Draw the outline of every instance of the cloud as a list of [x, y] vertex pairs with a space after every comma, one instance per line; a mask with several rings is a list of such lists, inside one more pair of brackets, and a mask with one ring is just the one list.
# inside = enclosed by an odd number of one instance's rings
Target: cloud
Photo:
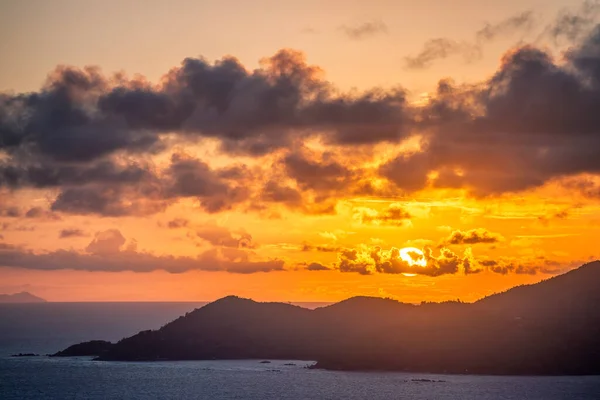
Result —
[[500, 36], [510, 35], [516, 32], [525, 32], [532, 28], [533, 22], [533, 12], [527, 11], [508, 18], [495, 24], [487, 24], [476, 33], [474, 42], [458, 41], [447, 38], [437, 38], [428, 40], [424, 45], [420, 53], [415, 56], [410, 56], [405, 58], [406, 67], [410, 69], [424, 69], [429, 67], [438, 60], [442, 60], [455, 55], [461, 55], [467, 63], [482, 58], [484, 45]]
[[485, 84], [456, 86], [451, 81], [440, 81], [437, 93], [422, 110], [423, 124], [431, 126], [425, 145], [421, 152], [410, 155], [403, 154], [384, 163], [378, 170], [381, 175], [407, 191], [414, 191], [428, 187], [441, 188], [462, 188], [477, 196], [486, 196], [503, 193], [513, 193], [539, 187], [555, 178], [588, 173], [597, 175], [600, 171], [600, 161], [596, 149], [600, 148], [600, 119], [591, 111], [600, 97], [600, 67], [600, 52], [594, 44], [600, 36], [600, 31], [596, 31], [585, 42], [569, 51], [566, 65], [556, 64], [550, 54], [530, 46], [518, 48], [504, 56], [501, 67]]
[[471, 62], [482, 57], [482, 50], [480, 45], [466, 42], [460, 42], [446, 38], [436, 38], [426, 41], [420, 53], [415, 56], [411, 56], [405, 57], [405, 66], [409, 69], [424, 69], [430, 67], [435, 61], [445, 59], [454, 55], [462, 55], [467, 62]]
[[595, 23], [598, 17], [600, 10], [600, 3], [596, 0], [585, 0], [578, 9], [562, 9], [555, 21], [545, 29], [547, 33], [556, 40], [565, 39], [570, 42], [572, 42], [579, 39], [588, 33]]
[[86, 251], [91, 254], [100, 255], [108, 255], [120, 252], [122, 246], [125, 244], [126, 240], [119, 230], [115, 229], [111, 229], [105, 231], [97, 232], [94, 238], [86, 248]]
[[499, 36], [502, 36], [521, 31], [527, 31], [532, 28], [534, 21], [534, 15], [532, 11], [524, 11], [524, 12], [517, 14], [495, 24], [486, 23], [486, 25], [476, 33], [477, 42], [489, 41], [494, 39]]
[[171, 159], [171, 164], [167, 172], [167, 192], [170, 197], [193, 197], [198, 199], [205, 210], [210, 213], [231, 209], [237, 203], [241, 203], [249, 198], [249, 193], [246, 187], [242, 185], [243, 181], [242, 176], [238, 175], [233, 176], [233, 180], [229, 180], [230, 169], [214, 170], [210, 168], [208, 164], [198, 159], [182, 154], [174, 154]]
[[539, 273], [554, 275], [561, 274], [588, 262], [590, 260], [573, 260], [568, 262], [564, 262], [548, 259], [542, 256], [537, 258], [516, 260], [504, 257], [497, 259], [483, 259], [478, 261], [479, 265], [489, 271], [499, 274], [506, 275], [512, 273], [520, 275], [535, 275]]
[[43, 159], [47, 163], [94, 162], [115, 154], [135, 155], [160, 152], [166, 148], [165, 136], [175, 134], [182, 140], [196, 141], [203, 138], [214, 138], [220, 141], [222, 150], [230, 153], [260, 156], [289, 146], [295, 137], [312, 135], [344, 140], [357, 133], [352, 127], [361, 122], [363, 132], [401, 135], [401, 129], [395, 129], [389, 124], [401, 124], [405, 114], [396, 106], [404, 104], [404, 93], [374, 91], [357, 96], [341, 93], [323, 78], [320, 68], [307, 64], [303, 54], [292, 50], [284, 49], [261, 61], [261, 68], [249, 72], [234, 57], [226, 57], [212, 64], [202, 59], [187, 58], [163, 77], [159, 86], [139, 78], [109, 77], [102, 75], [98, 68], [84, 68], [60, 67], [50, 74], [46, 83], [38, 92], [0, 96], [0, 147], [14, 158]]
[[162, 270], [172, 273], [181, 273], [194, 270], [211, 271], [221, 271], [245, 274], [260, 272], [282, 271], [285, 263], [281, 260], [253, 260], [250, 254], [237, 249], [233, 252], [216, 248], [208, 250], [195, 257], [178, 257], [167, 255], [158, 255], [136, 250], [135, 241], [131, 241], [129, 245], [125, 246], [126, 240], [118, 230], [108, 230], [96, 234], [93, 240], [83, 252], [72, 250], [60, 250], [37, 253], [17, 246], [7, 245], [0, 246], [0, 265], [21, 268], [40, 270], [54, 270], [67, 269], [89, 271], [100, 271], [115, 272], [122, 271], [147, 272]]
[[62, 219], [58, 215], [52, 212], [53, 211], [46, 210], [40, 207], [34, 207], [32, 208], [31, 208], [24, 214], [25, 218], [36, 219], [41, 219], [58, 220]]
[[[301, 53], [285, 49], [261, 61], [260, 67], [250, 71], [232, 56], [210, 63], [200, 58], [188, 58], [165, 74], [157, 85], [146, 80], [103, 75], [97, 68], [57, 68], [37, 92], [0, 95], [0, 188], [10, 193], [29, 189], [43, 190], [50, 199], [50, 211], [55, 213], [107, 216], [145, 216], [161, 212], [182, 199], [196, 200], [203, 212], [218, 213], [233, 210], [278, 213], [279, 207], [307, 214], [335, 213], [338, 201], [359, 196], [403, 196], [425, 189], [460, 189], [470, 196], [487, 197], [532, 190], [553, 181], [600, 175], [600, 118], [595, 110], [600, 100], [600, 28], [590, 29], [591, 33], [574, 43], [559, 61], [547, 51], [531, 46], [519, 46], [506, 54], [496, 72], [484, 81], [458, 85], [449, 80], [439, 81], [437, 90], [422, 104], [409, 103], [404, 88], [373, 89], [362, 92], [343, 92], [324, 79], [320, 67], [308, 64]], [[171, 143], [199, 143], [207, 139], [218, 144], [217, 156], [225, 155], [236, 164], [223, 167], [214, 160], [172, 151]], [[409, 221], [395, 210], [364, 212], [356, 217], [365, 223], [392, 225]], [[526, 14], [482, 29], [478, 36], [491, 39], [526, 23]], [[573, 190], [589, 197], [595, 196], [595, 185], [571, 183]], [[420, 143], [414, 151], [395, 150], [407, 141]], [[376, 151], [388, 146], [385, 157], [375, 156]], [[160, 151], [161, 164], [151, 162]]]
[[338, 255], [338, 262], [337, 267], [340, 272], [349, 272], [358, 273], [362, 275], [370, 275], [378, 273], [391, 274], [412, 274], [430, 276], [435, 277], [448, 274], [456, 274], [461, 266], [463, 266], [466, 260], [470, 259], [470, 254], [468, 253], [462, 258], [457, 255], [448, 249], [442, 248], [438, 256], [434, 255], [432, 250], [428, 248], [425, 249], [424, 257], [427, 263], [425, 267], [409, 264], [400, 257], [400, 250], [396, 248], [385, 250], [379, 247], [370, 248], [364, 246], [354, 249], [344, 249]]
[[311, 244], [307, 242], [306, 242], [302, 244], [301, 251], [306, 252], [313, 251], [329, 253], [333, 253], [341, 251], [343, 249], [339, 246], [331, 245], [326, 244], [318, 245]]
[[184, 218], [175, 218], [167, 223], [167, 227], [170, 229], [175, 229], [184, 228], [188, 226], [189, 224], [189, 220]]
[[359, 40], [379, 34], [388, 34], [388, 28], [386, 24], [381, 20], [373, 20], [350, 26], [346, 25], [342, 25], [339, 29], [348, 37], [353, 40]]
[[59, 238], [62, 239], [74, 237], [84, 237], [88, 235], [83, 231], [83, 230], [75, 228], [71, 229], [62, 229], [59, 233]]
[[385, 225], [400, 226], [405, 226], [410, 223], [410, 219], [412, 218], [411, 214], [406, 211], [400, 203], [393, 203], [380, 211], [365, 207], [355, 207], [353, 215], [353, 219], [363, 224]]
[[18, 207], [14, 206], [1, 206], [0, 209], [0, 217], [16, 218], [20, 217], [22, 214], [21, 210]]
[[600, 179], [595, 176], [579, 176], [561, 180], [560, 183], [561, 186], [570, 191], [591, 199], [600, 199]]
[[525, 274], [534, 275], [538, 273], [552, 275], [563, 273], [589, 261], [561, 261], [549, 259], [545, 257], [525, 258], [521, 257], [517, 259], [506, 257], [495, 259], [474, 256], [471, 248], [465, 249], [462, 256], [447, 248], [440, 248], [437, 256], [431, 248], [425, 247], [423, 255], [417, 254], [413, 257], [413, 260], [423, 258], [426, 262], [426, 266], [411, 265], [400, 257], [400, 250], [396, 248], [385, 250], [378, 246], [368, 247], [363, 245], [356, 248], [342, 249], [338, 254], [338, 261], [334, 269], [346, 273], [357, 273], [362, 275], [385, 274], [405, 274], [435, 277], [460, 273], [467, 275], [477, 274], [485, 272], [504, 275], [509, 274]]
[[499, 234], [491, 232], [483, 228], [478, 228], [466, 231], [456, 230], [451, 233], [447, 238], [441, 242], [446, 245], [485, 244], [499, 243], [505, 239]]
[[308, 265], [307, 265], [305, 269], [309, 271], [328, 271], [332, 269], [320, 263], [318, 263], [314, 262]]
[[350, 184], [352, 177], [352, 172], [346, 167], [334, 160], [329, 160], [326, 155], [320, 159], [315, 159], [302, 152], [291, 152], [282, 161], [288, 176], [296, 181], [299, 187], [305, 190], [326, 191], [331, 191], [343, 189]]
[[207, 223], [194, 229], [196, 236], [213, 245], [234, 248], [253, 248], [255, 245], [252, 240], [252, 236], [242, 229], [236, 231], [232, 231], [225, 227], [219, 226], [215, 223]]

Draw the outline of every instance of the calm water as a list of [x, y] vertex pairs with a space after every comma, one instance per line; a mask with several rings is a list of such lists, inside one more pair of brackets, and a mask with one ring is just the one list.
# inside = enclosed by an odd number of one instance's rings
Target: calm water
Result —
[[[114, 340], [140, 329], [156, 328], [199, 305], [188, 303], [171, 303], [141, 304], [119, 305], [54, 305], [18, 306], [7, 311], [8, 306], [0, 306], [0, 399], [208, 399], [212, 400], [231, 399], [265, 400], [270, 399], [437, 399], [478, 400], [495, 399], [514, 400], [529, 399], [550, 400], [567, 399], [600, 400], [600, 377], [510, 377], [454, 376], [392, 373], [371, 373], [335, 372], [305, 369], [306, 361], [274, 361], [264, 365], [257, 360], [136, 363], [93, 362], [89, 358], [59, 359], [42, 357], [24, 358], [12, 358], [6, 356], [14, 351], [53, 352], [65, 346], [59, 343], [73, 344], [72, 339], [83, 335], [82, 340], [93, 338]], [[70, 329], [65, 329], [65, 322], [71, 324]], [[49, 319], [48, 314], [54, 314], [55, 320]]]

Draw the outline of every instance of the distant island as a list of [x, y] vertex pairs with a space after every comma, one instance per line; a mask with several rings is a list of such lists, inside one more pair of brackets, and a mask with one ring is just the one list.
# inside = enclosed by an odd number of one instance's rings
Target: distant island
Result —
[[291, 359], [316, 361], [315, 367], [336, 370], [379, 370], [440, 373], [526, 375], [600, 375], [600, 262], [596, 261], [564, 274], [533, 285], [520, 286], [472, 303], [451, 302], [439, 303], [406, 304], [390, 299], [356, 297], [325, 307], [310, 310], [283, 303], [261, 303], [232, 296], [223, 298], [191, 312], [156, 330], [146, 330], [113, 344], [99, 341], [80, 344], [54, 355], [96, 355], [98, 360], [127, 361], [242, 359]]
[[0, 294], [0, 303], [43, 303], [48, 302], [44, 299], [25, 291], [20, 293], [10, 294]]

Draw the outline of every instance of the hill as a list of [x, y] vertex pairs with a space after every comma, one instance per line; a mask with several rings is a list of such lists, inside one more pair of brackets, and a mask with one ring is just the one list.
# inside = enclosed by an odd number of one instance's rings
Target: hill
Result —
[[43, 303], [47, 301], [28, 292], [19, 292], [21, 293], [9, 294], [0, 294], [0, 303]]
[[232, 296], [218, 300], [183, 316], [155, 331], [144, 331], [110, 346], [98, 359], [105, 360], [179, 360], [202, 359], [290, 359], [317, 360], [316, 367], [349, 370], [387, 370], [448, 373], [541, 375], [600, 374], [600, 314], [596, 311], [600, 300], [600, 262], [593, 262], [568, 273], [533, 285], [518, 287], [471, 304], [454, 302], [417, 305], [404, 304], [390, 299], [356, 297], [326, 307], [310, 310], [282, 303], [261, 303]]

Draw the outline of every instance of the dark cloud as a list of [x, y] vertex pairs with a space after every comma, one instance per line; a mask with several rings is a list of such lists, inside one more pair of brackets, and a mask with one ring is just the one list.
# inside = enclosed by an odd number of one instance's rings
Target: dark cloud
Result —
[[333, 253], [341, 251], [342, 249], [341, 247], [333, 245], [321, 244], [323, 245], [316, 245], [306, 242], [302, 244], [301, 251], [306, 252], [312, 251], [329, 253]]
[[204, 162], [194, 158], [179, 154], [174, 154], [171, 160], [171, 164], [167, 172], [168, 190], [169, 195], [177, 198], [182, 197], [194, 197], [198, 199], [205, 210], [212, 213], [230, 209], [237, 203], [240, 203], [248, 199], [250, 194], [247, 187], [237, 184], [228, 182], [228, 180], [223, 178], [219, 171], [213, 170]]
[[328, 191], [339, 190], [349, 185], [352, 179], [352, 172], [347, 168], [334, 160], [328, 159], [328, 155], [325, 153], [321, 159], [313, 159], [309, 156], [301, 152], [291, 152], [284, 158], [283, 163], [286, 169], [288, 176], [296, 181], [299, 187], [305, 190]]
[[101, 216], [119, 217], [124, 216], [142, 216], [164, 211], [170, 202], [161, 197], [160, 193], [148, 190], [141, 186], [107, 186], [93, 186], [66, 188], [62, 190], [51, 205], [52, 210], [64, 213], [85, 215], [94, 214]]
[[363, 224], [387, 225], [398, 226], [403, 226], [410, 222], [411, 214], [405, 210], [401, 204], [393, 203], [382, 210], [378, 211], [370, 208], [360, 207], [355, 208], [354, 211], [353, 218]]
[[328, 271], [332, 269], [320, 263], [318, 263], [314, 262], [308, 265], [307, 265], [305, 269], [309, 271]]
[[162, 270], [172, 273], [181, 273], [194, 270], [211, 271], [221, 271], [245, 274], [260, 272], [282, 271], [285, 263], [280, 260], [252, 261], [248, 253], [237, 249], [233, 252], [219, 249], [212, 249], [193, 257], [160, 256], [136, 250], [134, 241], [125, 247], [126, 240], [118, 230], [110, 230], [97, 233], [94, 239], [88, 246], [85, 252], [78, 252], [74, 250], [58, 250], [50, 252], [35, 253], [30, 250], [6, 244], [0, 247], [0, 266], [6, 266], [39, 270], [53, 270], [66, 269], [90, 271], [101, 271], [116, 272], [120, 271], [149, 272], [157, 270]]
[[405, 58], [406, 67], [410, 69], [422, 69], [427, 68], [437, 61], [445, 59], [452, 56], [459, 55], [463, 57], [465, 61], [470, 62], [481, 58], [485, 44], [495, 39], [499, 36], [504, 36], [512, 34], [516, 32], [525, 32], [531, 28], [533, 24], [534, 14], [530, 11], [526, 11], [494, 24], [487, 23], [483, 28], [476, 32], [474, 42], [458, 41], [447, 38], [437, 38], [428, 40], [419, 54]]
[[36, 219], [56, 220], [60, 220], [62, 218], [56, 214], [49, 210], [47, 210], [41, 207], [32, 207], [24, 214], [25, 218]]
[[59, 233], [59, 238], [62, 239], [76, 237], [86, 237], [87, 235], [83, 230], [75, 228], [71, 229], [62, 229]]
[[307, 64], [302, 53], [290, 50], [281, 50], [271, 57], [262, 60], [260, 68], [250, 73], [235, 58], [227, 57], [212, 64], [202, 59], [187, 58], [163, 77], [160, 85], [153, 85], [139, 79], [107, 78], [96, 68], [79, 69], [62, 67], [50, 75], [46, 84], [39, 92], [29, 94], [5, 95], [0, 96], [0, 146], [14, 158], [40, 158], [57, 162], [89, 162], [114, 154], [152, 153], [164, 149], [163, 136], [176, 133], [181, 139], [194, 140], [204, 137], [219, 138], [223, 150], [236, 154], [261, 155], [289, 146], [293, 140], [308, 135], [321, 135], [332, 141], [375, 142], [379, 134], [391, 139], [399, 137], [405, 120], [403, 91], [372, 91], [362, 95], [342, 94], [321, 77], [321, 69]]
[[34, 162], [0, 163], [0, 186], [6, 186], [12, 188], [28, 187], [35, 188], [49, 188], [69, 186], [82, 186], [92, 183], [116, 185], [121, 184], [136, 184], [152, 178], [152, 168], [149, 164], [133, 163], [120, 163], [110, 160], [104, 160], [87, 164], [67, 164], [51, 162], [42, 163]]
[[564, 273], [572, 269], [584, 264], [590, 260], [576, 260], [568, 262], [564, 262], [548, 259], [542, 256], [534, 259], [526, 260], [516, 260], [507, 258], [491, 259], [486, 259], [478, 260], [477, 263], [486, 270], [499, 274], [506, 275], [512, 273], [522, 275], [535, 275], [539, 273], [550, 275], [555, 275]]
[[14, 206], [0, 206], [0, 217], [16, 218], [20, 217], [22, 214], [21, 210], [18, 207]]
[[347, 36], [351, 39], [355, 40], [359, 40], [379, 34], [388, 34], [388, 28], [386, 24], [381, 20], [373, 20], [350, 26], [346, 25], [342, 25], [339, 29]]
[[408, 137], [415, 126], [413, 111], [406, 99], [406, 92], [401, 87], [389, 90], [373, 89], [358, 95], [332, 95], [319, 97], [307, 104], [302, 113], [304, 126], [314, 132], [321, 132], [321, 138], [325, 143], [333, 145], [360, 145], [384, 142], [394, 142]]
[[456, 230], [451, 233], [447, 238], [442, 241], [442, 243], [448, 245], [481, 244], [486, 244], [497, 243], [505, 239], [499, 234], [491, 232], [483, 228], [479, 228], [466, 231]]
[[260, 201], [270, 203], [281, 203], [293, 208], [299, 208], [303, 206], [303, 200], [301, 192], [295, 188], [283, 185], [274, 180], [270, 180], [264, 184], [260, 194]]
[[170, 229], [175, 229], [184, 228], [188, 226], [189, 224], [189, 220], [184, 218], [175, 218], [167, 223], [167, 227]]
[[109, 83], [97, 68], [89, 67], [82, 69], [59, 67], [50, 75], [44, 87], [39, 92], [13, 96], [4, 96], [0, 102], [0, 143], [10, 152], [20, 150], [39, 154], [60, 161], [89, 161], [121, 149], [127, 149], [133, 152], [149, 150], [156, 145], [158, 138], [150, 133], [140, 130], [131, 130], [117, 118], [94, 112], [99, 96], [107, 90]]

